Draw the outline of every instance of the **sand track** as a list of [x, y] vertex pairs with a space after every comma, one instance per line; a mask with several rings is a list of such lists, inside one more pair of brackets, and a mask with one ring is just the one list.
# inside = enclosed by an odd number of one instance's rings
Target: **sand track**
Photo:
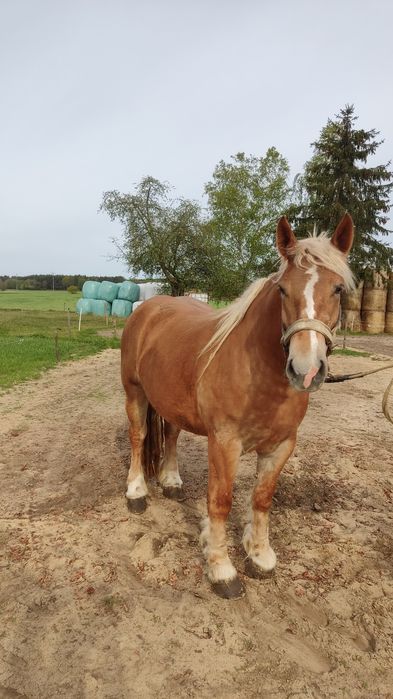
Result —
[[[180, 462], [188, 499], [183, 504], [164, 500], [159, 489], [152, 484], [149, 508], [142, 518], [128, 514], [123, 495], [129, 455], [122, 390], [119, 379], [119, 351], [109, 350], [100, 355], [54, 369], [39, 379], [0, 396], [0, 463], [2, 482], [0, 493], [0, 698], [128, 699], [132, 697], [259, 697], [365, 697], [393, 697], [393, 427], [384, 420], [379, 403], [390, 372], [343, 384], [326, 386], [312, 398], [295, 453], [283, 474], [275, 498], [272, 517], [272, 543], [279, 557], [276, 577], [262, 582], [246, 579], [247, 595], [242, 601], [226, 602], [214, 597], [205, 578], [198, 542], [200, 517], [205, 513], [207, 468], [205, 440], [182, 433], [180, 444]], [[232, 557], [241, 574], [244, 569], [241, 535], [254, 478], [254, 457], [242, 458], [229, 527]], [[346, 372], [380, 365], [366, 358], [334, 358], [331, 369]]]

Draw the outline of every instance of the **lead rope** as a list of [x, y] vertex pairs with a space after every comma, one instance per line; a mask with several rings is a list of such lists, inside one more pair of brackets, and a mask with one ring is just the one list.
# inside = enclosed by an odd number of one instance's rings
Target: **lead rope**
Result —
[[[325, 380], [326, 383], [334, 383], [343, 382], [349, 380], [360, 378], [388, 369], [393, 368], [393, 363], [370, 371], [349, 374], [335, 375], [328, 373], [328, 374]], [[382, 409], [385, 416], [387, 420], [393, 424], [393, 419], [390, 413], [388, 402], [389, 396], [391, 391], [393, 387], [393, 377], [384, 392], [382, 400]]]

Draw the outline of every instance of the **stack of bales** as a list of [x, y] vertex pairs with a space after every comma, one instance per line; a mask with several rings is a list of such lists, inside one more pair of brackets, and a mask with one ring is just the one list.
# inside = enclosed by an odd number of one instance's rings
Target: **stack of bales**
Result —
[[345, 292], [342, 294], [341, 305], [342, 312], [341, 323], [341, 327], [353, 331], [361, 331], [361, 311], [363, 291], [363, 280], [352, 292]]
[[86, 281], [83, 286], [82, 291], [82, 298], [78, 300], [76, 307], [77, 313], [87, 314], [91, 313], [100, 316], [107, 316], [111, 315], [121, 317], [126, 317], [131, 314], [134, 302], [139, 300], [139, 286], [132, 282], [115, 283], [108, 281]]
[[383, 333], [385, 329], [385, 317], [387, 301], [387, 295], [388, 291], [386, 281], [386, 274], [378, 272], [373, 272], [371, 279], [365, 281], [362, 301], [361, 318], [363, 331], [370, 334], [376, 334]]

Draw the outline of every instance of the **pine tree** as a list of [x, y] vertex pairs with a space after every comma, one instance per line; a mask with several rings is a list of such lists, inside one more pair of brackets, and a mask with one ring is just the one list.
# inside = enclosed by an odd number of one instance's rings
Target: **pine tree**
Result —
[[329, 119], [327, 125], [322, 129], [319, 140], [313, 143], [314, 154], [310, 161], [306, 163], [302, 183], [307, 196], [302, 208], [301, 227], [311, 229], [315, 224], [318, 230], [333, 231], [346, 210], [352, 215], [356, 228], [355, 242], [351, 255], [351, 266], [360, 277], [366, 268], [385, 269], [393, 266], [393, 250], [391, 246], [383, 242], [382, 238], [391, 232], [386, 228], [390, 206], [390, 193], [393, 187], [393, 174], [389, 169], [390, 161], [385, 165], [367, 166], [368, 158], [376, 153], [378, 147], [384, 141], [376, 140], [380, 133], [374, 129], [367, 131], [355, 128], [354, 105], [347, 105], [333, 120]]

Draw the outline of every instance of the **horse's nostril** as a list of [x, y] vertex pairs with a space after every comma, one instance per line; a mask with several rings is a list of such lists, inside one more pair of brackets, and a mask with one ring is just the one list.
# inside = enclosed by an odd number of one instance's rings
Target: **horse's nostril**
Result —
[[292, 359], [289, 359], [287, 363], [287, 373], [288, 377], [294, 377], [296, 374], [295, 369], [294, 371], [293, 363]]
[[320, 362], [319, 372], [318, 370], [318, 375], [324, 376], [324, 375], [327, 371], [327, 367], [326, 363], [322, 360]]

